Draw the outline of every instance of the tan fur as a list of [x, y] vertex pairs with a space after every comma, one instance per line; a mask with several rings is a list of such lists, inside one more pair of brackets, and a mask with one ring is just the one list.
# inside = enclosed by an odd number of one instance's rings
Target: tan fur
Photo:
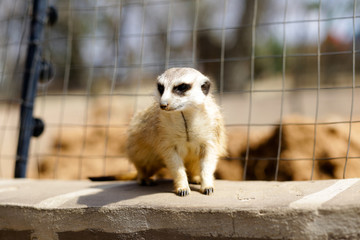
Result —
[[[200, 191], [205, 194], [210, 194], [214, 191], [213, 176], [218, 159], [226, 154], [226, 140], [224, 124], [220, 111], [210, 91], [207, 95], [202, 90], [202, 86], [211, 81], [195, 69], [187, 68], [171, 68], [158, 77], [158, 81], [164, 88], [163, 95], [158, 91], [156, 95], [156, 102], [146, 110], [137, 114], [133, 119], [128, 130], [128, 136], [127, 151], [129, 159], [133, 162], [138, 172], [138, 181], [142, 184], [151, 184], [150, 177], [162, 168], [167, 167], [170, 171], [174, 179], [175, 191], [179, 196], [184, 196], [190, 193], [187, 175], [193, 181], [201, 184]], [[173, 88], [183, 83], [191, 84], [191, 89], [181, 94], [176, 94]], [[164, 109], [159, 108], [162, 104]]]

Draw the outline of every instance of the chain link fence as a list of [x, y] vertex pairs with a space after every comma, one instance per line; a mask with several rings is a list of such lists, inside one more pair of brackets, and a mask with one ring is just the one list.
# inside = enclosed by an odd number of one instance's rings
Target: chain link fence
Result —
[[[32, 138], [27, 163], [27, 177], [34, 178], [79, 179], [130, 172], [134, 169], [125, 156], [126, 128], [133, 114], [149, 105], [152, 100], [156, 77], [169, 67], [194, 67], [210, 77], [217, 85], [216, 97], [223, 110], [229, 137], [229, 156], [219, 161], [216, 177], [221, 179], [300, 180], [354, 177], [360, 177], [360, 76], [358, 72], [360, 59], [360, 3], [356, 0], [343, 1], [340, 5], [331, 0], [310, 0], [304, 1], [266, 0], [167, 0], [103, 1], [47, 0], [46, 7], [53, 6], [57, 9], [58, 21], [52, 26], [44, 25], [41, 56], [54, 67], [55, 77], [38, 82], [33, 114], [45, 122], [45, 132], [38, 138]], [[32, 1], [17, 1], [5, 0], [0, 3], [0, 178], [13, 178], [20, 125], [21, 88], [25, 69], [26, 50], [29, 42], [31, 18], [34, 10]]]

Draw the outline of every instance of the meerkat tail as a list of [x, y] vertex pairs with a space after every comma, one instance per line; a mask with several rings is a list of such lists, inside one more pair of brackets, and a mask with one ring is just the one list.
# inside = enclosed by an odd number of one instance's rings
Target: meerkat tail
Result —
[[137, 176], [137, 172], [135, 171], [132, 172], [124, 173], [116, 175], [104, 176], [94, 177], [90, 177], [88, 178], [92, 181], [127, 181], [136, 180]]

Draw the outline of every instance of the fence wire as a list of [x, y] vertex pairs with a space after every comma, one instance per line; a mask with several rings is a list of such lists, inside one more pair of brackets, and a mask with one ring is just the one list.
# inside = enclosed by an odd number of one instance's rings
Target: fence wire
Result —
[[[359, 105], [360, 80], [358, 71], [360, 47], [360, 33], [359, 29], [360, 5], [358, 0], [345, 1], [340, 5], [331, 0], [316, 0], [298, 1], [276, 0], [271, 1], [259, 0], [145, 0], [97, 1], [49, 0], [47, 4], [57, 6], [60, 21], [54, 26], [46, 28], [43, 44], [43, 57], [51, 61], [55, 67], [56, 75], [52, 81], [39, 83], [34, 115], [43, 119], [47, 128], [40, 138], [32, 140], [29, 158], [28, 176], [35, 178], [57, 178], [82, 179], [90, 176], [109, 175], [134, 170], [125, 155], [126, 128], [133, 114], [145, 108], [152, 100], [156, 76], [169, 67], [195, 67], [210, 77], [217, 85], [216, 97], [223, 110], [229, 137], [229, 156], [220, 161], [217, 177], [225, 179], [298, 180], [355, 177], [360, 177], [360, 110]], [[21, 82], [26, 49], [31, 5], [29, 1], [4, 0], [0, 5], [0, 178], [12, 177], [17, 141]]]

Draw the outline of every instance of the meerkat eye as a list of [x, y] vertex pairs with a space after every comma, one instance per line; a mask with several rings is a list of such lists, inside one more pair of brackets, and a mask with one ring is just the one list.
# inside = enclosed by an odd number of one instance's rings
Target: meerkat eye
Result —
[[176, 86], [173, 88], [173, 92], [177, 94], [182, 96], [185, 95], [185, 92], [191, 89], [191, 85], [189, 84], [184, 83], [182, 84], [181, 84], [177, 86]]
[[158, 83], [157, 85], [157, 89], [158, 89], [160, 95], [162, 95], [164, 92], [164, 86], [162, 84]]

